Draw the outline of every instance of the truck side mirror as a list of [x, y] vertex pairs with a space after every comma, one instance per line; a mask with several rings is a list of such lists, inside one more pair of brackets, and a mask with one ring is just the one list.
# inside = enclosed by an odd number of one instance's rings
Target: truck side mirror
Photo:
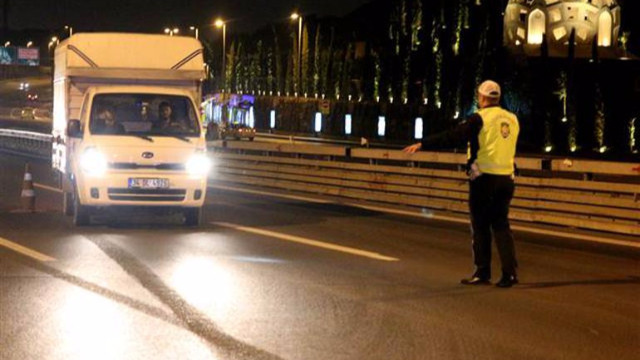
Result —
[[68, 121], [67, 131], [67, 135], [70, 137], [81, 137], [81, 128], [80, 121], [75, 119]]

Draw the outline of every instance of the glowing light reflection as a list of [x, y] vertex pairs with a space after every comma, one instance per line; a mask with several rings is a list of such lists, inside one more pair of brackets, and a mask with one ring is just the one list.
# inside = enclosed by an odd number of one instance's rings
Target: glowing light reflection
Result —
[[55, 313], [58, 318], [56, 322], [59, 327], [58, 337], [60, 341], [59, 346], [62, 354], [68, 359], [121, 359], [127, 357], [127, 341], [132, 337], [129, 321], [123, 316], [124, 314], [117, 304], [110, 300], [78, 288], [70, 288], [62, 305]]
[[223, 317], [227, 315], [237, 301], [237, 288], [232, 274], [213, 259], [201, 257], [194, 257], [184, 259], [179, 262], [170, 278], [170, 284], [177, 291], [191, 304], [217, 317]]

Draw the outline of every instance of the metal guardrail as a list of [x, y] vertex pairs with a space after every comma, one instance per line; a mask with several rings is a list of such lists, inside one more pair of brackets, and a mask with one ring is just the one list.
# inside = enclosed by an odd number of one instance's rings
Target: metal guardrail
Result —
[[[466, 160], [463, 154], [425, 152], [409, 155], [400, 151], [329, 146], [215, 141], [207, 145], [219, 158], [215, 181], [230, 182], [249, 186], [266, 187], [377, 202], [462, 213], [468, 212], [467, 197], [467, 178], [460, 165]], [[532, 158], [517, 158], [520, 168], [527, 171], [527, 175], [516, 178], [517, 188], [510, 217], [524, 222], [541, 223], [640, 236], [640, 164], [586, 161], [565, 159], [561, 161]], [[45, 159], [50, 159], [52, 135], [26, 131], [0, 129], [0, 150]]]
[[[277, 134], [265, 132], [256, 132], [256, 138], [269, 139], [287, 141], [291, 143], [314, 143], [332, 145], [355, 146], [360, 145], [361, 141], [348, 140], [330, 139], [318, 137], [301, 136], [297, 135], [291, 135]], [[371, 146], [393, 148], [397, 148], [400, 146], [391, 146], [387, 144], [379, 143], [370, 143]]]
[[18, 130], [0, 129], [0, 148], [2, 151], [44, 159], [51, 159], [51, 149], [52, 135], [34, 132]]
[[[376, 202], [461, 213], [468, 213], [467, 197], [468, 193], [467, 178], [461, 166], [467, 160], [462, 154], [426, 152], [409, 155], [400, 151], [312, 145], [279, 144], [219, 141], [208, 144], [219, 158], [215, 181], [232, 183], [255, 187], [265, 187]], [[517, 188], [512, 205], [511, 218], [525, 222], [550, 224], [630, 235], [640, 235], [640, 172], [633, 171], [639, 164], [561, 160], [563, 168], [554, 160], [534, 158], [518, 158], [518, 165], [526, 175], [516, 178]]]

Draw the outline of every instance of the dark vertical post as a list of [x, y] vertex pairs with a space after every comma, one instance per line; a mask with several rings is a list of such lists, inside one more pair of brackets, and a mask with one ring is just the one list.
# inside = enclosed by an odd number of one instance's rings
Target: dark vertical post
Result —
[[3, 10], [2, 8], [3, 14], [2, 27], [1, 32], [2, 30], [2, 34], [1, 34], [3, 39], [7, 37], [8, 35], [8, 21], [9, 11], [10, 1], [8, 0], [3, 0]]

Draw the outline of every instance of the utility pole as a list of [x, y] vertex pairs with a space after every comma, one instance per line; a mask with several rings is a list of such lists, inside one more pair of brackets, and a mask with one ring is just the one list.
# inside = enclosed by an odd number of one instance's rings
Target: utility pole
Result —
[[8, 0], [3, 0], [3, 11], [2, 32], [2, 36], [3, 40], [8, 34], [8, 19], [9, 13], [10, 1]]

